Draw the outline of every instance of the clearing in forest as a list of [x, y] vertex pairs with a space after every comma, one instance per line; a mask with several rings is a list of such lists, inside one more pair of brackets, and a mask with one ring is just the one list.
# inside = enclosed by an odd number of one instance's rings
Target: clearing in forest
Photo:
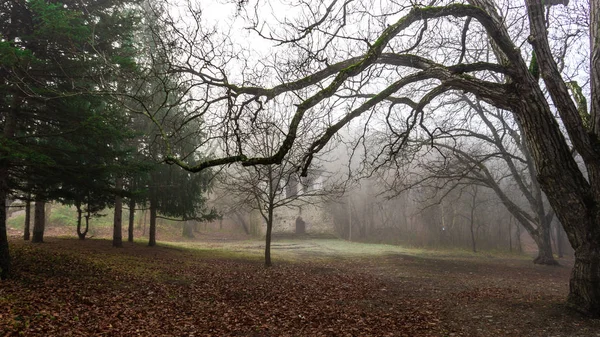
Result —
[[11, 245], [14, 261], [15, 278], [0, 283], [0, 330], [4, 335], [53, 336], [79, 335], [146, 336], [600, 336], [600, 321], [583, 317], [568, 310], [563, 306], [568, 290], [570, 266], [566, 260], [561, 267], [537, 266], [525, 258], [442, 251], [415, 250], [383, 245], [354, 244], [338, 240], [295, 240], [275, 241], [273, 248], [274, 268], [264, 269], [261, 258], [262, 242], [219, 239], [172, 244], [160, 247], [149, 248], [142, 244], [126, 244], [124, 249], [113, 249], [109, 240], [49, 239], [46, 244], [34, 245], [13, 238]]

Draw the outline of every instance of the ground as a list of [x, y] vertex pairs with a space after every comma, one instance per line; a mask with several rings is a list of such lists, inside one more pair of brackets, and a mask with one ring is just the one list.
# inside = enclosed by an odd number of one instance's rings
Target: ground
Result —
[[201, 239], [148, 248], [143, 243], [127, 244], [121, 249], [112, 248], [110, 241], [97, 239], [82, 241], [64, 238], [48, 238], [46, 244], [34, 245], [12, 237], [11, 246], [14, 257], [14, 278], [0, 283], [0, 330], [4, 335], [53, 336], [87, 336], [96, 335], [119, 336], [549, 336], [600, 336], [600, 321], [581, 316], [564, 307], [570, 271], [569, 261], [561, 261], [562, 267], [533, 266], [529, 257], [495, 254], [409, 249], [392, 246], [349, 243], [341, 240], [284, 240], [275, 242], [273, 252], [274, 268], [264, 269], [261, 258], [262, 241], [200, 235]]

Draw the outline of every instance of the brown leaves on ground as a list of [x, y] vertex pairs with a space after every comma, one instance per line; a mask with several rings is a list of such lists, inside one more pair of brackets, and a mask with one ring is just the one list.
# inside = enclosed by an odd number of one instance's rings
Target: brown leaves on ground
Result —
[[561, 311], [570, 269], [533, 266], [519, 260], [516, 264], [426, 259], [397, 256], [312, 263], [282, 263], [266, 270], [259, 261], [210, 256], [210, 254], [172, 248], [131, 245], [121, 249], [112, 249], [109, 241], [53, 239], [49, 243], [40, 245], [13, 242], [15, 277], [0, 284], [0, 329], [5, 335], [80, 336], [102, 335], [113, 336], [595, 336], [600, 329], [600, 322]]

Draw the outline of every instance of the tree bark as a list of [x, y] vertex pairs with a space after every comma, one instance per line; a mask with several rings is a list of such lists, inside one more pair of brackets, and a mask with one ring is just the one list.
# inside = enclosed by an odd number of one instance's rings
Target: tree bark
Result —
[[597, 1], [590, 1], [590, 44], [591, 48], [590, 63], [590, 69], [592, 70], [590, 73], [590, 85], [592, 97], [591, 98], [591, 108], [592, 130], [595, 135], [600, 135], [600, 3]]
[[[600, 215], [596, 212], [598, 200], [593, 194], [591, 186], [583, 175], [573, 157], [559, 126], [553, 116], [542, 92], [537, 85], [532, 85], [523, 92], [528, 93], [517, 104], [515, 108], [515, 115], [523, 126], [523, 130], [535, 160], [538, 179], [560, 221], [564, 227], [575, 252], [575, 267], [572, 274], [569, 299], [570, 305], [579, 310], [596, 316], [600, 315], [600, 264], [597, 263], [600, 256], [597, 248], [600, 244]], [[588, 164], [591, 182], [597, 181], [594, 164]]]
[[521, 234], [521, 228], [519, 223], [517, 221], [516, 226], [516, 239], [517, 249], [519, 253], [522, 253], [523, 251], [522, 247]]
[[81, 203], [77, 202], [75, 206], [76, 206], [77, 212], [77, 231], [78, 237], [80, 240], [84, 240], [86, 236], [87, 232], [87, 227], [85, 231], [81, 230], [82, 225], [83, 211], [81, 208]]
[[575, 263], [571, 274], [570, 285], [570, 290], [568, 298], [569, 305], [575, 309], [584, 313], [594, 316], [598, 316], [600, 312], [600, 242], [596, 242], [595, 245], [583, 245], [576, 249], [575, 256]]
[[156, 200], [152, 199], [150, 201], [150, 215], [149, 236], [149, 241], [148, 246], [152, 247], [156, 245], [156, 229], [157, 213], [157, 209]]
[[45, 214], [44, 212], [45, 219], [44, 223], [46, 224], [50, 224], [51, 223], [50, 219], [52, 212], [52, 203], [50, 202], [46, 202], [45, 205]]
[[556, 238], [557, 254], [559, 258], [563, 258], [564, 256], [564, 251], [563, 247], [564, 243], [562, 227], [559, 223], [556, 223], [555, 228]]
[[470, 207], [470, 229], [472, 248], [473, 252], [475, 253], [477, 252], [476, 245], [476, 231], [474, 227], [475, 225], [475, 210], [477, 206], [476, 201], [477, 203], [478, 188], [475, 186], [472, 191], [472, 195]]
[[470, 221], [470, 232], [472, 251], [475, 253], [477, 253], [476, 242], [476, 237], [474, 229], [474, 223], [472, 218]]
[[34, 220], [33, 233], [31, 243], [43, 243], [43, 240], [45, 228], [45, 202], [39, 198], [36, 198], [35, 202], [34, 211]]
[[270, 267], [272, 266], [271, 257], [271, 239], [272, 235], [273, 219], [273, 206], [269, 205], [268, 211], [267, 228], [266, 232], [265, 255], [265, 267]]
[[550, 239], [550, 229], [548, 228], [544, 229], [540, 227], [541, 233], [538, 235], [533, 237], [537, 244], [538, 248], [538, 256], [532, 261], [536, 264], [547, 265], [558, 265], [558, 262], [554, 259], [552, 251], [552, 247]]
[[[10, 271], [11, 263], [6, 224], [6, 197], [8, 193], [8, 189], [5, 182], [8, 178], [8, 172], [4, 173], [2, 168], [0, 168], [0, 236], [0, 279], [4, 280], [8, 278]], [[7, 175], [3, 182], [2, 175]]]
[[[0, 155], [0, 216], [0, 279], [7, 279], [10, 273], [11, 260], [8, 242], [7, 227], [6, 200], [9, 195], [9, 188], [8, 184], [9, 178], [9, 170], [11, 165], [8, 154], [1, 146]], [[7, 140], [14, 138], [16, 127], [16, 120], [21, 104], [21, 94], [15, 89], [13, 95], [12, 106], [4, 116], [4, 120], [3, 137]], [[5, 37], [9, 42], [14, 36], [9, 32]]]
[[[113, 229], [113, 241], [112, 243], [113, 247], [123, 247], [122, 238], [122, 198], [118, 193], [115, 198], [114, 216]], [[116, 177], [115, 188], [118, 191], [122, 190], [123, 180], [121, 177]]]
[[31, 201], [28, 196], [28, 198], [25, 204], [25, 211], [24, 232], [24, 240], [29, 241], [31, 236], [30, 232], [31, 222]]
[[508, 231], [509, 243], [509, 250], [511, 253], [513, 249], [512, 244], [512, 221], [513, 217], [511, 217], [510, 216], [508, 225], [509, 229]]
[[134, 230], [135, 212], [135, 208], [136, 204], [135, 199], [131, 198], [129, 201], [129, 213], [128, 234], [128, 242], [133, 242], [134, 240]]

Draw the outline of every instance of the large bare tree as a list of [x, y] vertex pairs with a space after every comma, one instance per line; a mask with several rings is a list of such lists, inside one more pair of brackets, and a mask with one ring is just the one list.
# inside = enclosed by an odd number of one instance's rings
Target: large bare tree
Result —
[[[180, 29], [176, 20], [166, 20], [173, 25], [163, 30], [158, 43], [177, 55], [167, 69], [195, 87], [200, 113], [212, 125], [210, 137], [218, 138], [222, 147], [219, 156], [192, 166], [180, 161], [174, 153], [168, 154], [167, 160], [194, 172], [213, 166], [239, 162], [243, 165], [280, 164], [296, 142], [299, 128], [309, 122], [322, 121], [311, 128], [302, 166], [305, 173], [314, 156], [331, 142], [341, 128], [359, 120], [368, 128], [388, 127], [394, 130], [395, 138], [381, 150], [382, 154], [394, 155], [402, 151], [410, 131], [419, 127], [430, 103], [450, 92], [466, 92], [495, 107], [511, 112], [521, 126], [535, 164], [537, 179], [567, 233], [576, 257], [570, 284], [569, 304], [584, 312], [600, 316], [600, 156], [598, 144], [600, 131], [600, 1], [487, 0], [393, 1], [379, 3], [357, 0], [338, 1], [299, 0], [292, 3], [293, 11], [262, 2], [237, 1], [238, 13], [252, 30], [266, 41], [260, 48], [270, 48], [268, 53], [239, 52], [236, 34], [220, 35], [217, 30], [208, 31], [199, 6], [189, 6], [193, 24]], [[269, 157], [253, 153], [243, 143], [257, 115], [271, 113], [274, 105], [293, 107], [283, 138]], [[271, 10], [285, 14], [277, 20], [263, 18]], [[581, 97], [586, 95], [592, 100], [589, 112]], [[572, 149], [581, 157], [582, 167], [577, 164]], [[387, 101], [391, 94], [400, 98], [396, 103]]]
[[[419, 154], [411, 162], [399, 161], [400, 166], [390, 170], [383, 170], [382, 178], [388, 182], [387, 189], [397, 194], [416, 186], [427, 186], [443, 198], [453, 189], [461, 188], [465, 185], [480, 185], [488, 188], [495, 194], [510, 213], [527, 231], [538, 246], [538, 255], [533, 262], [539, 264], [556, 265], [557, 261], [553, 257], [551, 242], [551, 226], [555, 213], [548, 203], [537, 182], [534, 162], [527, 144], [521, 135], [521, 128], [513, 119], [510, 112], [490, 107], [463, 94], [454, 97], [449, 96], [447, 102], [441, 102], [438, 111], [428, 117], [431, 129], [443, 130], [432, 138], [426, 134], [420, 139], [412, 139], [408, 142]], [[385, 142], [390, 134], [379, 136]]]

